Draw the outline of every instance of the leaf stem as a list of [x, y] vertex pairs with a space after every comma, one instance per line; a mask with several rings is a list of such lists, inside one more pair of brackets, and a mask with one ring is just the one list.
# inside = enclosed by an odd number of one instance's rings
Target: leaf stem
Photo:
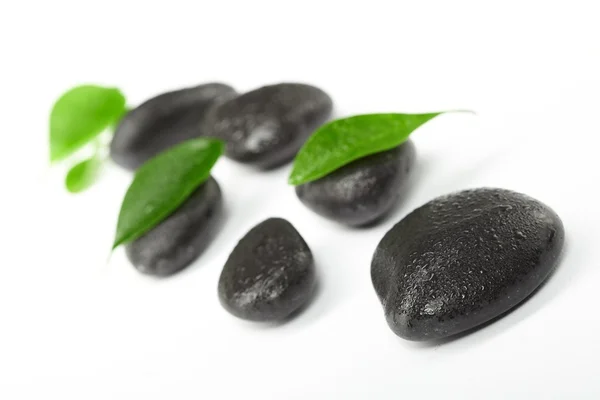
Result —
[[94, 140], [93, 145], [94, 153], [93, 158], [94, 158], [100, 162], [105, 162], [108, 158], [108, 152], [105, 145], [102, 140], [100, 136]]

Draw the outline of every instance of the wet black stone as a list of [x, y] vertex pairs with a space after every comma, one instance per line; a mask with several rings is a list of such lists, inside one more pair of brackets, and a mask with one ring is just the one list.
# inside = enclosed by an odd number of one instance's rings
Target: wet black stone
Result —
[[313, 131], [328, 119], [332, 111], [333, 104], [331, 98], [323, 91], [315, 87], [303, 84], [291, 83], [283, 83], [262, 87], [232, 99], [213, 109], [207, 119], [207, 129], [212, 131], [211, 135], [227, 141], [226, 155], [235, 160], [265, 169], [277, 167], [291, 160]]
[[118, 125], [110, 146], [110, 156], [118, 165], [131, 170], [135, 170], [146, 161], [159, 153], [176, 144], [205, 134], [202, 124], [207, 111], [212, 107], [222, 101], [235, 96], [235, 90], [229, 86], [218, 83], [209, 83], [190, 88], [164, 93], [149, 100], [127, 113]]
[[389, 326], [398, 335], [409, 340], [425, 340], [442, 338], [473, 328], [502, 314], [526, 299], [546, 278], [556, 264], [564, 242], [564, 230], [561, 220], [549, 207], [525, 195], [502, 189], [477, 189], [464, 191], [438, 198], [413, 211], [390, 230], [378, 245], [372, 261], [371, 274], [373, 285], [383, 305]]
[[226, 262], [220, 277], [218, 288], [219, 299], [224, 308], [232, 314], [240, 318], [255, 321], [276, 321], [284, 319], [305, 304], [311, 297], [315, 283], [315, 270], [312, 253], [302, 237], [288, 221], [278, 218], [271, 218], [261, 223], [248, 232], [236, 246]]
[[416, 157], [415, 147], [412, 141], [408, 141], [398, 147], [390, 150], [365, 157], [349, 164], [320, 179], [296, 187], [296, 194], [303, 204], [321, 216], [352, 226], [361, 226], [371, 224], [381, 219], [397, 202], [404, 194]]
[[222, 197], [220, 188], [216, 181], [211, 177], [196, 190], [177, 210], [158, 225], [136, 240], [125, 246], [126, 254], [131, 263], [142, 273], [159, 276], [168, 276], [181, 270], [197, 259], [210, 243], [217, 232], [222, 218]]

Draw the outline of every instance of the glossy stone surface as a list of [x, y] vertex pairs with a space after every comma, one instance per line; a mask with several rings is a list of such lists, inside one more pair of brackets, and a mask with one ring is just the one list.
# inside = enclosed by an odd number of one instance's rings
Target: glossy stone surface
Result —
[[229, 100], [213, 110], [207, 118], [207, 129], [212, 131], [211, 135], [227, 141], [226, 155], [231, 158], [240, 162], [251, 164], [264, 169], [274, 168], [290, 161], [315, 129], [327, 121], [332, 111], [333, 104], [331, 98], [323, 91], [315, 87], [303, 84], [291, 83], [283, 83], [259, 88]]
[[116, 163], [125, 168], [132, 170], [136, 169], [147, 160], [170, 147], [183, 141], [204, 135], [203, 124], [204, 118], [208, 110], [215, 105], [227, 99], [235, 96], [235, 90], [229, 86], [218, 83], [209, 83], [190, 88], [164, 93], [149, 100], [127, 113], [118, 125], [110, 146], [110, 156]]
[[278, 218], [271, 218], [261, 223], [249, 231], [236, 246], [227, 261], [221, 274], [218, 286], [219, 299], [224, 308], [232, 314], [243, 319], [255, 321], [278, 321], [284, 319], [305, 304], [311, 297], [315, 284], [315, 270], [312, 253], [302, 237], [288, 221]]
[[408, 182], [415, 163], [416, 153], [414, 144], [410, 140], [395, 148], [359, 159], [320, 179], [296, 187], [296, 194], [303, 204], [318, 214], [338, 222], [352, 226], [360, 226], [370, 224], [379, 220], [390, 210], [404, 194]]
[[564, 229], [561, 221], [553, 210], [531, 197], [503, 189], [477, 189], [464, 191], [434, 199], [411, 213], [391, 229], [378, 245], [372, 261], [371, 274], [373, 285], [382, 303], [389, 326], [398, 335], [409, 340], [426, 340], [443, 338], [475, 327], [504, 313], [524, 300], [543, 282], [555, 266], [564, 242]]
[[222, 219], [222, 197], [220, 188], [216, 181], [211, 177], [196, 190], [177, 210], [158, 225], [136, 240], [125, 246], [126, 254], [131, 263], [141, 272], [145, 274], [160, 276], [168, 276], [181, 270], [197, 259], [210, 243], [217, 232]]

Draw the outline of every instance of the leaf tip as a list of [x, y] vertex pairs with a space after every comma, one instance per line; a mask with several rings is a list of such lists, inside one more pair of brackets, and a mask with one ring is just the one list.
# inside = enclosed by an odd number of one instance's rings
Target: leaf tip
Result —
[[128, 239], [121, 234], [120, 235], [117, 228], [117, 234], [116, 232], [115, 237], [113, 243], [111, 247], [111, 254], [115, 249], [124, 244], [129, 241], [128, 240]]
[[105, 264], [107, 266], [109, 265], [112, 258], [113, 252], [114, 252], [114, 248], [108, 253]]
[[304, 183], [304, 178], [301, 173], [300, 173], [296, 167], [296, 165], [294, 165], [290, 174], [288, 178], [288, 184], [293, 186], [297, 186], [302, 183]]
[[67, 184], [66, 182], [65, 187], [70, 194], [76, 194], [80, 192], [80, 190], [76, 190], [78, 189], [72, 187], [68, 182]]
[[452, 110], [448, 112], [459, 113], [465, 113], [475, 115], [479, 115], [474, 110], [462, 109], [458, 109], [456, 110]]

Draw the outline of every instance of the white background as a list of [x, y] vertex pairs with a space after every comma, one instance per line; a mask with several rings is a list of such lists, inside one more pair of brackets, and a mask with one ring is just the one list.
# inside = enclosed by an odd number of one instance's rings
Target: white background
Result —
[[[1, 195], [0, 358], [0, 398], [5, 399], [418, 399], [523, 399], [600, 398], [599, 206], [600, 62], [600, 26], [596, 1], [342, 1], [338, 2], [238, 1], [39, 1], [4, 1], [0, 6]], [[131, 175], [111, 165], [94, 188], [80, 196], [67, 195], [62, 182], [67, 165], [48, 168], [47, 123], [49, 109], [58, 95], [73, 85], [89, 82], [121, 87], [133, 106], [162, 91], [215, 80], [228, 82], [241, 91], [280, 81], [304, 81], [325, 88], [335, 100], [338, 116], [371, 112], [422, 112], [461, 108], [475, 110], [479, 115], [460, 114], [441, 116], [414, 133], [419, 158], [412, 190], [390, 219], [370, 230], [351, 230], [322, 219], [302, 206], [286, 183], [290, 166], [265, 174], [223, 159], [213, 172], [224, 190], [228, 218], [215, 242], [189, 269], [170, 279], [158, 280], [139, 275], [119, 251], [106, 263], [121, 200]], [[406, 342], [389, 331], [370, 281], [370, 258], [379, 240], [392, 225], [417, 206], [443, 193], [479, 186], [497, 186], [524, 192], [549, 204], [562, 216], [567, 232], [566, 252], [556, 273], [534, 297], [506, 317], [474, 333], [445, 343], [431, 345]], [[320, 290], [312, 305], [294, 320], [279, 326], [263, 326], [234, 319], [219, 306], [216, 289], [219, 273], [231, 249], [250, 227], [270, 216], [286, 217], [298, 228], [313, 250], [319, 272]]]

